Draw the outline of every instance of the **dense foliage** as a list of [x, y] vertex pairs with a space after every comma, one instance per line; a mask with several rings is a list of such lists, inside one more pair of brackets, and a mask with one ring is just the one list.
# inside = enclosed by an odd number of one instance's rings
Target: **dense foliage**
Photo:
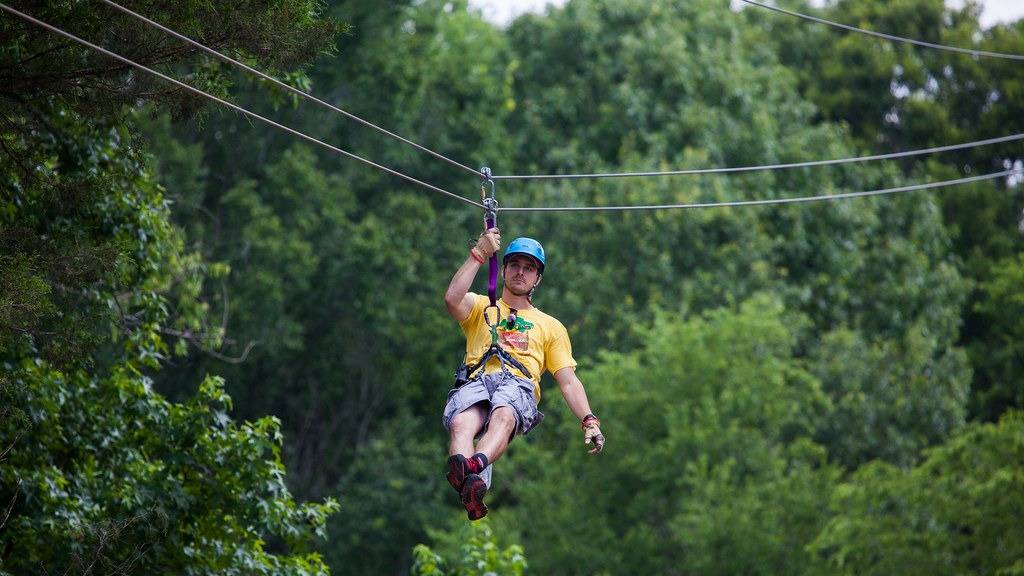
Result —
[[[309, 546], [314, 536], [324, 536], [324, 519], [337, 505], [296, 504], [286, 486], [279, 451], [282, 438], [274, 417], [236, 425], [226, 413], [232, 406], [218, 379], [206, 379], [193, 399], [181, 404], [169, 403], [152, 390], [149, 380], [124, 367], [102, 378], [78, 372], [66, 375], [45, 367], [28, 365], [14, 374], [24, 385], [12, 401], [29, 415], [30, 427], [19, 431], [4, 428], [5, 437], [16, 439], [0, 474], [4, 485], [17, 488], [8, 505], [16, 512], [7, 519], [3, 537], [6, 553], [3, 569], [12, 574], [59, 571], [203, 574], [231, 571], [256, 574], [325, 574], [327, 568]], [[291, 551], [283, 556], [266, 548]]]
[[[0, 166], [0, 363], [2, 367], [0, 425], [0, 573], [324, 574], [328, 570], [312, 543], [325, 534], [325, 518], [338, 505], [297, 503], [285, 483], [278, 420], [271, 416], [237, 424], [227, 413], [232, 406], [219, 377], [201, 378], [186, 402], [171, 403], [153, 389], [150, 373], [168, 362], [171, 346], [185, 351], [188, 342], [215, 347], [222, 335], [202, 329], [209, 323], [202, 282], [222, 272], [185, 247], [187, 232], [173, 225], [171, 205], [152, 171], [150, 158], [137, 133], [138, 106], [146, 101], [176, 115], [190, 114], [198, 103], [178, 91], [5, 13], [0, 22], [0, 67], [4, 72]], [[270, 68], [294, 70], [321, 50], [337, 25], [316, 16], [316, 4], [251, 4], [244, 10], [213, 10], [199, 6], [163, 8], [154, 16], [245, 57], [263, 59]], [[132, 22], [83, 2], [21, 7], [39, 17], [166, 72], [195, 67], [188, 77], [203, 88], [224, 93], [231, 73], [179, 46], [170, 47]], [[276, 51], [266, 50], [270, 37], [281, 43]]]
[[811, 549], [828, 557], [834, 573], [851, 574], [888, 574], [907, 571], [911, 566], [915, 572], [941, 575], [971, 572], [983, 574], [1019, 574], [1024, 568], [1024, 547], [1013, 512], [1024, 508], [1024, 412], [1011, 409], [995, 424], [976, 424], [944, 445], [925, 452], [923, 461], [912, 469], [902, 470], [883, 462], [874, 462], [857, 471], [851, 479], [837, 487], [832, 501], [833, 515], [825, 528], [811, 545]]
[[[5, 15], [0, 20], [0, 73], [11, 80], [1, 92], [0, 178], [0, 571], [183, 573], [550, 574], [992, 574], [1021, 572], [1024, 540], [1014, 528], [1021, 511], [1024, 307], [1024, 185], [1002, 179], [929, 192], [828, 203], [669, 212], [502, 213], [504, 237], [531, 236], [543, 241], [550, 261], [534, 302], [568, 326], [582, 378], [610, 442], [600, 457], [586, 456], [577, 425], [551, 386], [544, 396], [545, 425], [513, 446], [496, 470], [489, 520], [471, 528], [442, 474], [446, 440], [438, 418], [463, 342], [441, 303], [445, 286], [480, 227], [479, 212], [212, 106]], [[897, 45], [722, 1], [575, 0], [498, 29], [460, 0], [338, 1], [225, 5], [132, 3], [134, 9], [470, 166], [489, 165], [497, 174], [620, 171], [779, 163], [906, 150], [1022, 132], [1024, 74], [1018, 64]], [[33, 14], [331, 143], [471, 198], [479, 181], [463, 171], [247, 77], [106, 8], [74, 2], [26, 8]], [[707, 177], [497, 183], [502, 206], [643, 204], [787, 197], [879, 188], [999, 170], [1023, 161], [1019, 142], [902, 161]], [[934, 42], [1024, 54], [1024, 22], [982, 29], [977, 4], [949, 8], [940, 0], [838, 0], [818, 9], [796, 0], [781, 4], [839, 21]]]

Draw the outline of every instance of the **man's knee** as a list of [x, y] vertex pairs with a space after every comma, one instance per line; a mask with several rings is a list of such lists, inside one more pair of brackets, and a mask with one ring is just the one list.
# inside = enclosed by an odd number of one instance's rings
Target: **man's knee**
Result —
[[455, 415], [451, 420], [450, 429], [450, 434], [460, 436], [467, 435], [472, 436], [479, 432], [482, 427], [483, 421], [478, 405], [475, 405]]
[[490, 427], [498, 427], [511, 430], [516, 426], [516, 416], [512, 408], [508, 406], [502, 406], [495, 409], [490, 416]]

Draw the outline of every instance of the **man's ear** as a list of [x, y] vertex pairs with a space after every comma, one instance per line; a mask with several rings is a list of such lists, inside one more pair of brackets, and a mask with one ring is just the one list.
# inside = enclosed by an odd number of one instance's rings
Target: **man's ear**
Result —
[[538, 274], [538, 277], [534, 287], [539, 286], [540, 282], [541, 283], [543, 276], [543, 274]]

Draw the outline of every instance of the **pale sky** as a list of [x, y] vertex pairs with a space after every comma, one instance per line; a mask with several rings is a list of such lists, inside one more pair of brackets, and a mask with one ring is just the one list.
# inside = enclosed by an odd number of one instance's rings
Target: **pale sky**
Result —
[[[564, 4], [566, 0], [470, 0], [470, 5], [481, 9], [488, 20], [502, 25], [506, 24], [519, 15], [528, 11], [542, 12], [545, 5], [550, 4], [560, 5]], [[1013, 21], [1024, 17], [1024, 0], [980, 0], [984, 8], [981, 19], [982, 25], [987, 27], [997, 23]], [[958, 0], [946, 0], [950, 4], [959, 4]]]

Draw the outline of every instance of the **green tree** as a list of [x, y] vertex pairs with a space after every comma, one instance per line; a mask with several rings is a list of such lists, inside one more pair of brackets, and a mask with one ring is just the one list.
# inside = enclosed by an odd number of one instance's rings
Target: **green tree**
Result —
[[147, 172], [145, 156], [133, 140], [129, 126], [108, 119], [90, 120], [60, 101], [43, 99], [33, 102], [31, 115], [6, 117], [13, 129], [3, 133], [5, 155], [0, 155], [0, 168], [11, 185], [3, 190], [0, 232], [0, 287], [3, 291], [0, 301], [0, 355], [6, 359], [34, 355], [64, 366], [92, 362], [94, 351], [109, 340], [112, 330], [129, 348], [153, 362], [162, 354], [162, 343], [143, 328], [152, 327], [162, 315], [162, 295], [175, 290], [185, 305], [179, 314], [160, 320], [168, 328], [183, 329], [197, 322], [198, 311], [193, 303], [199, 265], [195, 256], [184, 252], [181, 234], [169, 223], [169, 211], [161, 191]]
[[972, 342], [970, 349], [975, 360], [976, 370], [985, 374], [980, 381], [988, 385], [976, 391], [975, 395], [978, 415], [991, 419], [1012, 407], [1024, 406], [1024, 387], [1022, 383], [1024, 372], [1024, 331], [1019, 321], [1024, 313], [1024, 252], [1014, 257], [1007, 258], [993, 262], [993, 268], [986, 281], [979, 286], [982, 297], [976, 302], [974, 311], [988, 328], [982, 337]]
[[419, 544], [413, 550], [414, 561], [411, 574], [415, 576], [485, 576], [489, 574], [497, 574], [515, 576], [522, 576], [527, 568], [527, 564], [522, 548], [514, 544], [502, 550], [495, 541], [492, 531], [486, 521], [465, 525], [459, 534], [462, 544], [459, 558], [447, 562], [438, 554], [425, 545]]
[[[170, 209], [135, 131], [136, 108], [145, 101], [179, 116], [192, 114], [199, 103], [177, 90], [6, 14], [0, 21], [0, 68], [5, 71], [0, 142], [0, 331], [0, 390], [4, 402], [0, 422], [0, 498], [5, 504], [0, 543], [0, 573], [17, 574], [40, 572], [199, 573], [221, 572], [323, 574], [327, 569], [312, 548], [335, 504], [298, 504], [285, 486], [277, 421], [271, 418], [236, 425], [227, 414], [231, 404], [218, 378], [205, 378], [186, 403], [170, 403], [154, 391], [148, 375], [170, 356], [169, 343], [199, 342], [216, 347], [221, 335], [205, 332], [207, 305], [201, 298], [204, 278], [218, 275], [197, 253], [186, 251], [184, 234], [170, 223]], [[262, 60], [277, 74], [315, 56], [337, 27], [319, 16], [317, 3], [257, 4], [215, 10], [191, 6], [136, 7], [155, 18], [244, 58]], [[138, 22], [81, 4], [50, 3], [25, 9], [32, 14], [172, 74], [188, 69], [191, 83], [223, 95], [231, 81], [220, 65], [173, 44]]]
[[27, 362], [20, 367], [9, 367], [19, 385], [11, 403], [30, 415], [27, 429], [16, 418], [0, 421], [0, 437], [14, 440], [0, 470], [0, 497], [12, 513], [0, 533], [0, 572], [12, 574], [98, 571], [139, 574], [159, 572], [203, 574], [233, 570], [254, 574], [326, 575], [327, 568], [311, 547], [315, 538], [324, 536], [326, 516], [338, 508], [332, 500], [322, 504], [296, 504], [284, 483], [285, 471], [280, 459], [281, 436], [278, 421], [270, 416], [255, 422], [235, 423], [227, 414], [232, 405], [219, 379], [204, 380], [197, 395], [182, 404], [169, 403], [151, 389], [151, 381], [128, 367], [116, 369], [107, 377], [91, 376], [81, 371], [67, 374]]
[[810, 367], [832, 399], [833, 407], [828, 418], [821, 422], [816, 437], [823, 444], [830, 447], [830, 457], [851, 470], [876, 458], [906, 467], [916, 462], [922, 449], [942, 442], [962, 429], [966, 416], [966, 403], [970, 378], [966, 354], [960, 350], [941, 352], [925, 330], [910, 331], [904, 341], [867, 343], [863, 335], [846, 330], [838, 330], [825, 335], [811, 354]]
[[[765, 39], [777, 45], [781, 60], [800, 72], [801, 93], [817, 106], [823, 119], [845, 125], [856, 140], [873, 153], [928, 147], [1018, 133], [1022, 130], [1020, 93], [1024, 75], [1009, 59], [980, 58], [899, 44], [855, 34], [845, 34], [829, 28], [758, 10], [747, 10], [747, 21], [770, 32]], [[832, 20], [930, 42], [1005, 53], [1024, 52], [1024, 30], [1020, 22], [984, 28], [978, 23], [982, 7], [973, 1], [956, 8], [937, 0], [907, 0], [885, 3], [866, 0], [842, 0], [826, 5], [821, 16]], [[990, 282], [999, 262], [1024, 250], [1024, 239], [1016, 231], [1024, 189], [1019, 184], [996, 182], [959, 187], [939, 196], [945, 222], [951, 233], [959, 268], [973, 287]], [[1009, 407], [1021, 407], [1019, 399], [1008, 403], [1010, 396], [992, 389], [1020, 379], [1019, 371], [1008, 378], [992, 374], [991, 357], [1012, 354], [990, 330], [989, 319], [979, 311], [995, 306], [987, 291], [971, 290], [961, 314], [962, 329], [957, 343], [967, 349], [974, 366], [970, 414], [991, 421]], [[943, 155], [902, 159], [900, 165], [906, 173], [941, 179], [1008, 168], [1022, 161], [1019, 146], [1010, 143]], [[796, 2], [793, 7], [805, 12], [815, 10]]]
[[[396, 574], [407, 572], [414, 559], [410, 554], [414, 545], [424, 540], [429, 530], [438, 528], [440, 519], [455, 514], [457, 498], [440, 471], [447, 455], [434, 426], [409, 416], [397, 416], [382, 424], [370, 440], [359, 446], [356, 455], [340, 480], [336, 489], [342, 500], [346, 514], [336, 515], [329, 520], [330, 546], [324, 550], [325, 560], [333, 567], [353, 569], [369, 573]], [[460, 531], [460, 537], [468, 535]]]
[[929, 451], [921, 465], [907, 471], [880, 462], [869, 464], [836, 489], [831, 505], [834, 516], [810, 548], [829, 562], [828, 573], [853, 574], [919, 574], [950, 575], [968, 572], [980, 574], [1019, 574], [1024, 567], [1024, 538], [1020, 534], [1017, 512], [1024, 508], [1024, 416], [1018, 411], [1009, 411], [995, 424], [974, 424], [964, 433]]
[[[7, 71], [8, 86], [0, 95], [3, 101], [0, 167], [5, 183], [0, 200], [3, 294], [0, 304], [0, 353], [11, 349], [14, 356], [37, 348], [49, 360], [80, 361], [106, 339], [110, 317], [117, 330], [132, 334], [138, 327], [153, 323], [160, 306], [156, 295], [175, 286], [195, 292], [197, 262], [180, 249], [181, 238], [168, 223], [163, 198], [147, 174], [144, 158], [131, 128], [131, 107], [141, 101], [155, 102], [180, 114], [196, 110], [198, 101], [169, 84], [145, 74], [132, 72], [123, 64], [7, 14], [0, 23], [0, 66]], [[214, 47], [265, 61], [274, 72], [312, 58], [337, 29], [333, 22], [316, 18], [315, 4], [282, 6], [260, 5], [224, 10], [136, 7], [170, 26], [200, 38], [215, 37]], [[133, 19], [81, 4], [46, 3], [26, 9], [33, 15], [158, 69], [192, 66], [190, 83], [222, 95], [230, 82], [221, 65], [178, 45], [168, 47], [165, 36]], [[197, 322], [194, 308], [164, 324], [179, 334]], [[151, 343], [136, 343], [157, 355]]]
[[[520, 135], [514, 169], [525, 172], [582, 172], [663, 167], [759, 164], [831, 156], [856, 155], [839, 126], [815, 122], [815, 107], [797, 92], [797, 77], [766, 47], [772, 44], [760, 29], [742, 26], [742, 19], [719, 3], [690, 3], [669, 7], [645, 2], [574, 2], [544, 18], [523, 18], [508, 31], [523, 63], [517, 72], [517, 107], [509, 126]], [[580, 346], [590, 348], [624, 337], [605, 321], [610, 315], [645, 318], [649, 306], [682, 300], [701, 309], [740, 299], [760, 290], [782, 290], [823, 329], [841, 322], [898, 338], [925, 314], [929, 322], [940, 322], [949, 342], [956, 338], [956, 321], [965, 289], [950, 258], [947, 233], [933, 202], [923, 195], [911, 198], [781, 208], [624, 214], [516, 215], [519, 226], [529, 232], [542, 230], [556, 257], [563, 253], [587, 256], [563, 258], [566, 274], [595, 290], [589, 301], [557, 285], [548, 287], [563, 316], [579, 318]], [[512, 190], [519, 204], [640, 204], [813, 195], [832, 190], [880, 188], [900, 179], [895, 168], [849, 167], [834, 170], [790, 171], [733, 177], [525, 184]], [[610, 303], [595, 310], [593, 301]]]

